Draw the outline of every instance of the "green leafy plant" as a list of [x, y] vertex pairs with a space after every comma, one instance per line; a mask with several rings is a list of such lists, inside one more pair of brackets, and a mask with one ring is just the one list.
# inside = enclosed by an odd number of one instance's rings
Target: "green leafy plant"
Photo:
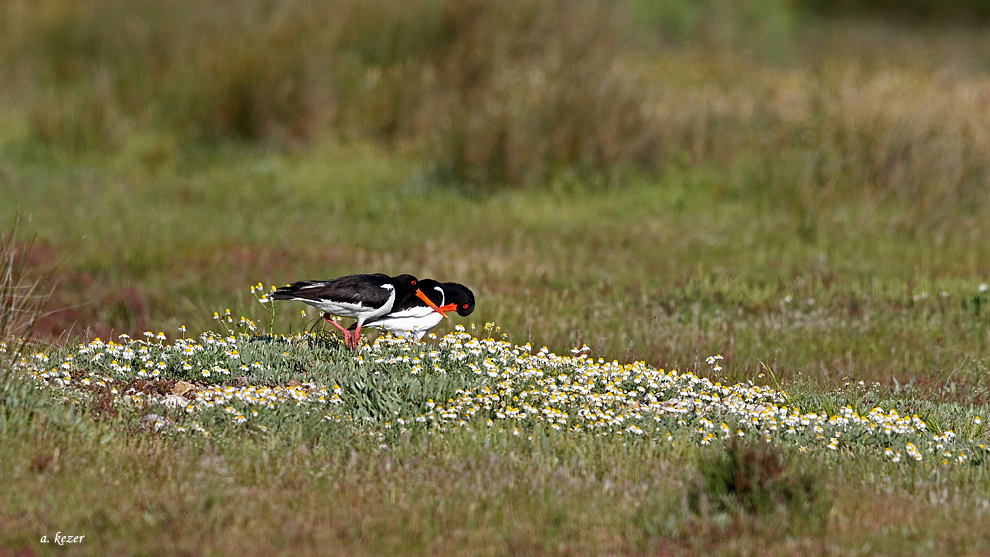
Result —
[[722, 511], [755, 514], [764, 514], [781, 509], [805, 514], [820, 513], [827, 505], [827, 499], [819, 486], [820, 480], [812, 473], [793, 464], [788, 457], [780, 448], [758, 442], [734, 440], [726, 445], [724, 449], [703, 454], [698, 467], [700, 479], [691, 491], [690, 497], [693, 508], [699, 511], [703, 498], [708, 505]]

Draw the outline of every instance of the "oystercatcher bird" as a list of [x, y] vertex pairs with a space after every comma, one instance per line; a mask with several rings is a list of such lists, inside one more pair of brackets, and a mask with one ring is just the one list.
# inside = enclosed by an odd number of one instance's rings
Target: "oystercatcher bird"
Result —
[[[413, 275], [403, 274], [392, 277], [382, 273], [349, 275], [325, 281], [299, 281], [277, 289], [271, 296], [276, 300], [295, 300], [311, 305], [324, 312], [324, 318], [343, 333], [345, 345], [358, 350], [361, 327], [365, 322], [388, 314], [396, 304], [403, 305], [409, 298], [418, 297], [429, 305], [434, 304], [422, 292], [417, 285], [418, 281]], [[356, 319], [354, 335], [331, 319], [331, 315]], [[440, 311], [439, 307], [432, 305], [431, 311]]]
[[386, 331], [396, 336], [419, 342], [426, 333], [439, 324], [449, 311], [453, 311], [462, 316], [470, 315], [475, 309], [475, 298], [473, 292], [463, 285], [451, 282], [441, 283], [432, 279], [422, 279], [417, 285], [428, 300], [418, 297], [408, 297], [404, 302], [393, 305], [392, 311], [382, 316], [365, 322], [365, 328], [373, 328]]

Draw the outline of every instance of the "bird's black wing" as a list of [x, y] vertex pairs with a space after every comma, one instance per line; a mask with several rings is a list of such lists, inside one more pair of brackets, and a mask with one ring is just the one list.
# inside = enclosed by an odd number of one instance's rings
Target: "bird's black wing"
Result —
[[275, 300], [297, 299], [318, 301], [323, 300], [331, 300], [337, 302], [366, 305], [372, 307], [379, 307], [388, 301], [392, 291], [382, 287], [386, 284], [390, 284], [390, 279], [387, 275], [380, 273], [374, 274], [349, 275], [325, 281], [299, 281], [287, 286], [279, 288], [272, 296]]

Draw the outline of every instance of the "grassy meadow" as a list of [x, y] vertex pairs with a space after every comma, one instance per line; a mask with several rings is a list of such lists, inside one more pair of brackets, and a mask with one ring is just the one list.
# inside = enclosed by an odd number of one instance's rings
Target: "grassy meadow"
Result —
[[[222, 2], [214, 4], [92, 1], [7, 2], [0, 6], [0, 334], [0, 555], [49, 554], [55, 533], [87, 536], [70, 550], [84, 554], [594, 554], [887, 555], [988, 554], [990, 367], [990, 35], [983, 3], [885, 2], [502, 2]], [[444, 322], [421, 347], [370, 334], [357, 359], [301, 304], [258, 302], [270, 285], [379, 270], [461, 282], [475, 290], [476, 313]]]

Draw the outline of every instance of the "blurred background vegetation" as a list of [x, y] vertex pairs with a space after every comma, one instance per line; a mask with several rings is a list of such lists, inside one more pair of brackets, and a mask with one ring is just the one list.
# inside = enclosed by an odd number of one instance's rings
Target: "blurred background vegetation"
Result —
[[[791, 0], [554, 1], [406, 0], [401, 2], [233, 0], [213, 2], [7, 1], [0, 7], [0, 218], [22, 209], [38, 237], [33, 264], [47, 266], [62, 259], [52, 315], [41, 324], [42, 333], [94, 335], [176, 327], [208, 328], [215, 308], [248, 305], [247, 286], [368, 271], [408, 272], [468, 283], [480, 294], [476, 321], [497, 320], [516, 340], [550, 344], [556, 351], [586, 341], [605, 357], [644, 358], [655, 364], [689, 366], [710, 353], [723, 352], [746, 374], [765, 359], [830, 382], [854, 373], [871, 378], [949, 376], [959, 363], [988, 357], [987, 309], [976, 287], [990, 276], [988, 205], [990, 194], [990, 10], [981, 1]], [[912, 351], [921, 342], [940, 349]]]
[[[462, 185], [539, 187], [571, 173], [609, 179], [624, 171], [658, 171], [678, 156], [691, 155], [691, 162], [723, 161], [752, 146], [756, 127], [765, 128], [773, 146], [798, 139], [822, 142], [825, 156], [846, 159], [869, 146], [847, 136], [879, 131], [879, 142], [861, 169], [871, 186], [882, 187], [909, 169], [888, 162], [904, 152], [907, 165], [931, 167], [913, 148], [911, 135], [931, 133], [931, 122], [896, 122], [908, 114], [880, 110], [892, 98], [876, 98], [859, 112], [843, 87], [863, 85], [851, 76], [827, 82], [826, 60], [863, 56], [865, 64], [870, 54], [837, 44], [820, 14], [847, 19], [836, 25], [863, 25], [861, 14], [896, 19], [974, 24], [988, 17], [986, 3], [927, 0], [819, 2], [812, 0], [561, 2], [514, 0], [504, 2], [416, 0], [409, 2], [226, 1], [205, 6], [191, 2], [94, 2], [4, 3], [2, 49], [6, 103], [25, 112], [29, 137], [72, 153], [138, 150], [150, 165], [174, 155], [171, 142], [236, 140], [284, 149], [324, 138], [371, 140], [429, 162], [439, 177]], [[715, 92], [678, 87], [685, 69], [643, 67], [688, 49], [706, 61], [693, 68]], [[803, 68], [804, 83], [781, 83], [759, 77], [759, 69]], [[876, 18], [855, 39], [881, 41], [902, 38]], [[985, 169], [965, 159], [943, 171], [981, 178]], [[891, 91], [904, 101], [924, 103], [916, 86], [913, 91]], [[924, 63], [951, 69], [953, 61], [932, 53]], [[971, 62], [985, 70], [986, 50]], [[750, 92], [746, 99], [730, 89], [734, 83]], [[904, 89], [895, 79], [875, 86]], [[676, 90], [695, 98], [664, 98]], [[761, 81], [766, 91], [752, 91], [752, 80]], [[871, 54], [883, 56], [882, 44]]]

